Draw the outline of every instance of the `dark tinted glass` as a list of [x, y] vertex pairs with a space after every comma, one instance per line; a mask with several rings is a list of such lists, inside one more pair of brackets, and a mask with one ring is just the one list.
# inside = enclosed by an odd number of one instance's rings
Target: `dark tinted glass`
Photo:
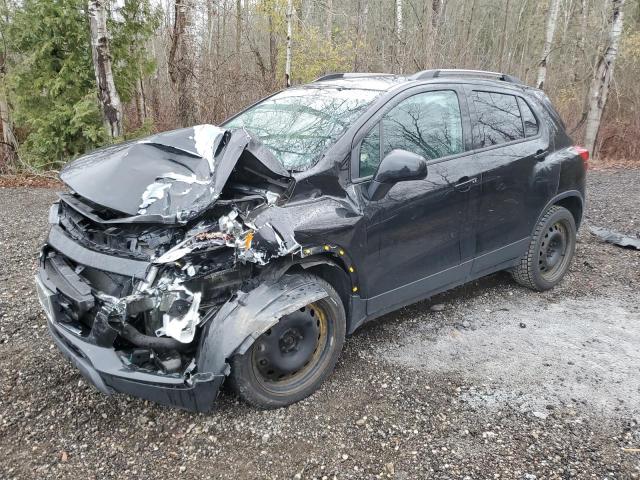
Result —
[[480, 148], [524, 138], [523, 126], [517, 101], [515, 96], [490, 92], [473, 91], [472, 96], [478, 118], [473, 128], [473, 143], [475, 148]]
[[415, 95], [403, 101], [386, 114], [382, 121], [383, 129], [383, 155], [387, 154], [394, 149], [403, 149], [418, 154], [429, 160], [436, 159], [464, 151], [463, 142], [461, 115], [457, 95], [452, 91], [435, 91]]
[[529, 137], [537, 135], [539, 129], [537, 121], [530, 107], [522, 98], [518, 98], [518, 102], [519, 104], [525, 131], [525, 136]]

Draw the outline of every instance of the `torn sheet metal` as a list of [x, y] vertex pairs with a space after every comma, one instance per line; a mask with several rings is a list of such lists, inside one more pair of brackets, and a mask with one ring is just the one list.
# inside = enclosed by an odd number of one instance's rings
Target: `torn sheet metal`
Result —
[[589, 228], [591, 233], [605, 242], [617, 245], [626, 248], [640, 250], [640, 238], [624, 235], [618, 232], [600, 227], [592, 227]]
[[[157, 337], [165, 335], [173, 338], [183, 343], [190, 343], [194, 338], [196, 331], [196, 327], [200, 321], [200, 316], [199, 311], [201, 300], [201, 292], [193, 293], [193, 294], [186, 289], [182, 290], [187, 294], [187, 298], [180, 297], [173, 300], [166, 312], [162, 316], [163, 326], [155, 331]], [[191, 302], [189, 305], [188, 296], [191, 295]], [[184, 308], [188, 308], [185, 313]]]
[[201, 337], [202, 341], [196, 362], [203, 371], [228, 374], [229, 365], [225, 361], [236, 353], [244, 354], [257, 338], [286, 315], [314, 302], [327, 297], [328, 293], [310, 276], [299, 275], [286, 275], [275, 283], [269, 284], [262, 284], [249, 292], [239, 291], [235, 297], [231, 299], [211, 318], [202, 321], [206, 330]]
[[202, 212], [218, 199], [232, 174], [245, 175], [244, 180], [270, 182], [285, 189], [293, 177], [279, 163], [272, 153], [248, 132], [243, 129], [230, 131], [211, 125], [199, 125], [194, 127], [161, 133], [144, 139], [107, 147], [81, 157], [64, 168], [60, 175], [63, 182], [79, 195], [99, 205], [122, 213], [130, 221], [140, 216], [140, 221], [149, 221], [144, 216], [154, 215], [163, 218], [166, 222], [185, 223]]

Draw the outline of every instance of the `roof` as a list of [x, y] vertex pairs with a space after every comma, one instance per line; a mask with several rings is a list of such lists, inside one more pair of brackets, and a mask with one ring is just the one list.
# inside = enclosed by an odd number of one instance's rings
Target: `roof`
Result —
[[340, 88], [354, 88], [384, 91], [396, 85], [403, 83], [407, 81], [407, 77], [393, 74], [375, 73], [337, 73], [325, 75], [315, 80], [309, 85], [328, 86]]
[[321, 76], [308, 86], [327, 86], [342, 88], [354, 88], [384, 91], [389, 89], [396, 85], [408, 82], [415, 81], [441, 80], [454, 78], [461, 80], [482, 80], [524, 86], [520, 80], [515, 77], [505, 73], [477, 70], [449, 69], [432, 69], [421, 71], [409, 76], [378, 73], [333, 73]]

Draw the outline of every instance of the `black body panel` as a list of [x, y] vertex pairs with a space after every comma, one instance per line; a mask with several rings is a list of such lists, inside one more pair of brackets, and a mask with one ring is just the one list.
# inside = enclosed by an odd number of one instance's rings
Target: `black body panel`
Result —
[[[93, 152], [68, 166], [60, 176], [73, 192], [61, 195], [61, 208], [53, 207], [50, 217], [51, 229], [41, 259], [37, 282], [53, 339], [61, 350], [102, 393], [125, 392], [165, 404], [201, 411], [209, 410], [229, 369], [228, 357], [243, 352], [281, 316], [324, 297], [316, 286], [292, 281], [287, 272], [308, 270], [332, 283], [344, 302], [349, 334], [368, 320], [485, 275], [515, 266], [528, 247], [534, 226], [549, 206], [559, 202], [571, 207], [578, 226], [583, 212], [586, 169], [544, 93], [519, 84], [509, 76], [496, 80], [427, 74], [410, 77], [388, 76], [331, 76], [304, 88], [363, 88], [382, 92], [308, 170], [288, 172], [251, 132], [207, 126], [179, 130]], [[432, 139], [404, 137], [438, 153], [432, 156], [394, 146], [392, 171], [382, 179], [360, 165], [363, 139], [380, 124], [379, 161], [384, 160], [385, 122], [392, 110], [420, 94], [445, 91], [456, 94], [460, 130], [446, 128], [447, 150], [438, 151]], [[522, 121], [522, 134], [497, 144], [479, 144], [475, 130], [486, 127], [498, 131], [503, 127], [488, 124], [474, 98], [477, 91], [513, 97]], [[178, 345], [156, 370], [128, 363], [125, 357], [137, 355], [135, 337], [153, 346]], [[191, 304], [198, 319], [185, 341], [167, 319], [188, 319]], [[383, 186], [383, 195], [371, 195], [388, 178], [398, 179]], [[524, 122], [524, 108], [530, 108], [535, 121]], [[162, 369], [177, 357], [180, 370]], [[402, 151], [411, 155], [402, 169]], [[534, 122], [539, 129], [527, 132]]]

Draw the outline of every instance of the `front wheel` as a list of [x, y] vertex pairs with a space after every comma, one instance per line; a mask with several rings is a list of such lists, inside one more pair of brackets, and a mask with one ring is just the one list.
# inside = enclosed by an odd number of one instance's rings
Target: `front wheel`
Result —
[[231, 371], [229, 379], [232, 389], [246, 402], [259, 408], [269, 409], [283, 407], [301, 400], [314, 393], [333, 370], [340, 354], [344, 341], [346, 329], [346, 319], [344, 307], [339, 295], [330, 284], [316, 276], [311, 276], [312, 280], [320, 284], [328, 293], [327, 297], [307, 305], [299, 310], [284, 316], [273, 326], [259, 337], [244, 355], [235, 355], [231, 360]]
[[559, 283], [567, 272], [575, 251], [576, 241], [576, 227], [574, 217], [566, 208], [556, 205], [549, 208], [539, 221], [534, 230], [527, 253], [522, 257], [520, 264], [511, 271], [515, 280], [522, 285], [537, 291], [549, 290]]

